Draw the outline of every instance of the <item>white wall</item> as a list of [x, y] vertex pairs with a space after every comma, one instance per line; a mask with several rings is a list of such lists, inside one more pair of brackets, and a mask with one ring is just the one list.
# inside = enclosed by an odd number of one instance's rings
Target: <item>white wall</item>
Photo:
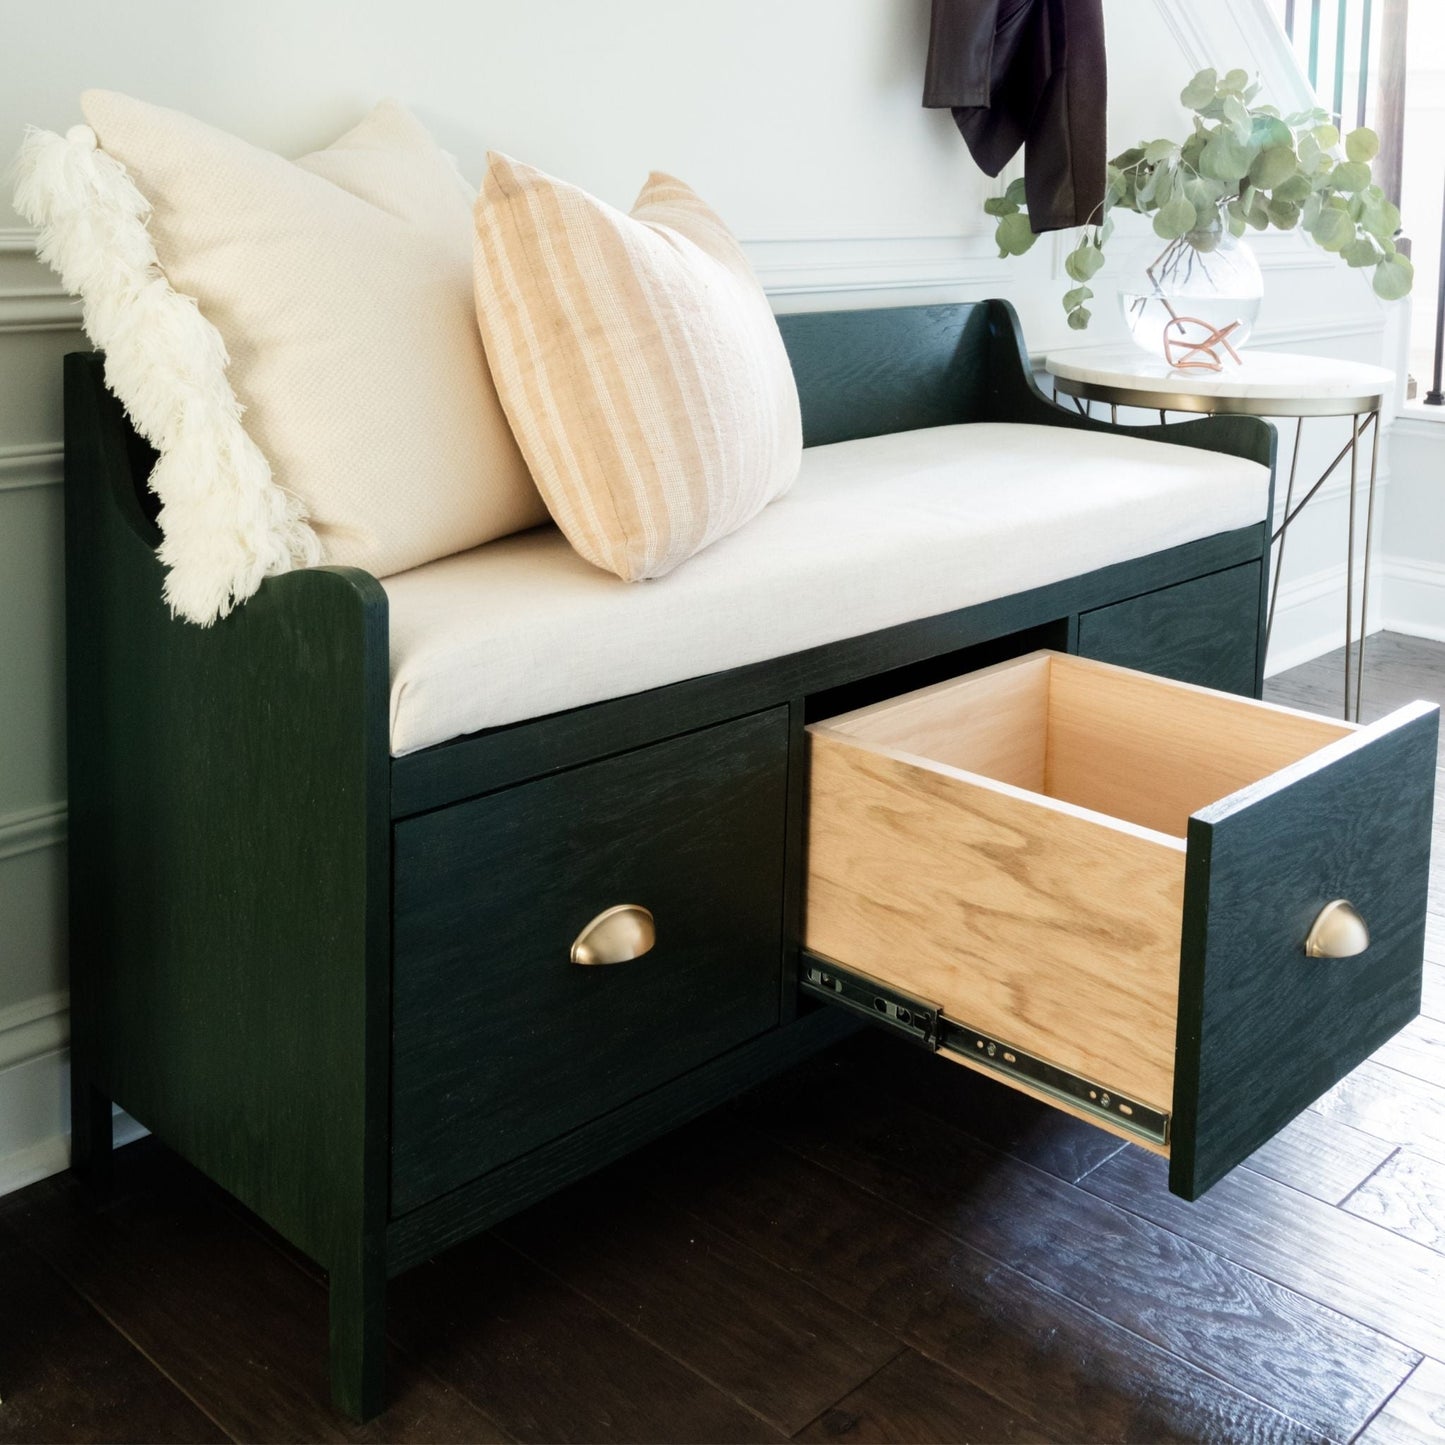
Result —
[[[1018, 303], [1035, 350], [1078, 339], [1062, 327], [1062, 242], [1044, 241], [1022, 262], [999, 262], [980, 201], [995, 189], [972, 166], [947, 114], [919, 107], [928, 0], [733, 0], [707, 5], [669, 0], [264, 0], [224, 7], [187, 0], [72, 0], [57, 8], [6, 1], [0, 55], [0, 154], [17, 142], [25, 122], [63, 129], [79, 119], [77, 95], [84, 86], [113, 87], [190, 112], [289, 154], [328, 142], [384, 94], [408, 102], [476, 179], [489, 147], [502, 148], [626, 206], [650, 168], [672, 169], [698, 188], [742, 236], [779, 308], [867, 305], [1007, 295]], [[0, 201], [0, 1157], [0, 1188], [63, 1164], [64, 1015], [63, 864], [64, 815], [59, 357], [80, 343], [72, 308], [29, 252], [30, 237]], [[1178, 89], [1200, 64], [1279, 66], [1279, 47], [1259, 28], [1262, 0], [1107, 0], [1114, 149], [1179, 128]], [[1292, 238], [1265, 245], [1269, 295], [1259, 344], [1379, 357], [1384, 319], [1367, 288]], [[1313, 607], [1336, 586], [1338, 494], [1303, 528], [1287, 574]], [[1104, 302], [1091, 341], [1119, 328]]]

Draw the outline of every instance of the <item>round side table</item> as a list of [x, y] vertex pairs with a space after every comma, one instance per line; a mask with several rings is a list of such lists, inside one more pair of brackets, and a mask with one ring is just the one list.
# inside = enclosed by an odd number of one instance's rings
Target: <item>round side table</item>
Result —
[[[1394, 373], [1381, 367], [1312, 356], [1246, 351], [1242, 362], [1219, 371], [1175, 369], [1131, 344], [1072, 349], [1050, 354], [1044, 363], [1054, 382], [1055, 397], [1069, 396], [1082, 413], [1091, 400], [1109, 404], [1115, 422], [1121, 405], [1156, 410], [1164, 423], [1169, 412], [1253, 415], [1296, 420], [1283, 519], [1270, 541], [1278, 544], [1266, 626], [1266, 650], [1271, 636], [1288, 527], [1348, 455], [1350, 470], [1344, 670], [1344, 718], [1359, 721], [1361, 700], [1375, 495], [1378, 472], [1380, 409], [1395, 380]], [[1351, 437], [1297, 503], [1294, 499], [1304, 418], [1343, 417], [1351, 419]], [[1371, 432], [1360, 613], [1361, 622], [1352, 701], [1351, 649], [1354, 631], [1354, 573], [1356, 506], [1360, 480], [1359, 445], [1366, 432]]]

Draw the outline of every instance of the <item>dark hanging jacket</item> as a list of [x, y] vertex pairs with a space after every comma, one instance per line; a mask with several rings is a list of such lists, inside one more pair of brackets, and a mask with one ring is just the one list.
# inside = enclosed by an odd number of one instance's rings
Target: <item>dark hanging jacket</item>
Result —
[[923, 104], [950, 109], [975, 162], [992, 177], [1024, 146], [1028, 218], [1035, 233], [1094, 222], [1106, 189], [1106, 69], [1102, 0], [932, 0], [931, 28]]

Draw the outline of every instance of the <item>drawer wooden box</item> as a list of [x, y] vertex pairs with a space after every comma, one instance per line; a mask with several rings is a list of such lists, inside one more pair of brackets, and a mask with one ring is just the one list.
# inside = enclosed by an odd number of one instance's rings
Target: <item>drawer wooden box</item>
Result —
[[[1170, 1188], [1194, 1199], [1419, 1012], [1438, 709], [1418, 703], [1364, 728], [1062, 654], [1039, 652], [811, 727], [805, 989], [860, 1009], [972, 1066], [1170, 1157]], [[1369, 925], [1368, 947], [1356, 957], [1310, 957], [1305, 945], [1317, 917], [1337, 899], [1347, 899]]]

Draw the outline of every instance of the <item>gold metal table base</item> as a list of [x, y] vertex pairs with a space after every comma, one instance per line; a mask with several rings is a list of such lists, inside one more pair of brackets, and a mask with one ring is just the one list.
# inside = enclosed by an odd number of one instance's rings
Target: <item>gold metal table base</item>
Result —
[[[1052, 376], [1055, 401], [1062, 395], [1070, 397], [1081, 414], [1090, 415], [1087, 404], [1096, 401], [1108, 403], [1112, 422], [1117, 423], [1121, 405], [1157, 411], [1162, 425], [1168, 413], [1253, 415], [1296, 419], [1283, 519], [1271, 536], [1271, 547], [1277, 545], [1265, 630], [1266, 657], [1271, 639], [1289, 526], [1348, 456], [1350, 465], [1347, 537], [1343, 718], [1358, 723], [1361, 714], [1375, 502], [1379, 464], [1381, 393], [1337, 398], [1253, 398], [1218, 396], [1181, 390], [1148, 390]], [[1303, 421], [1308, 417], [1349, 417], [1352, 434], [1330, 463], [1296, 504], [1295, 496]], [[1361, 565], [1360, 634], [1355, 652], [1354, 621], [1356, 517], [1360, 478], [1359, 455], [1361, 438], [1371, 431], [1371, 450], [1368, 474], [1364, 550]]]

